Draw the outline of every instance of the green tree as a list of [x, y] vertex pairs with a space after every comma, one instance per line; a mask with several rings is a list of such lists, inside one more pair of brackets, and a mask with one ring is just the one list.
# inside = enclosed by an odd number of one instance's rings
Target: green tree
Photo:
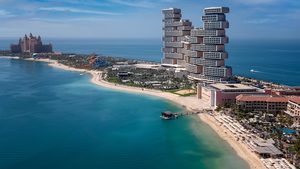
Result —
[[298, 157], [300, 156], [300, 137], [298, 137], [294, 145], [294, 149]]

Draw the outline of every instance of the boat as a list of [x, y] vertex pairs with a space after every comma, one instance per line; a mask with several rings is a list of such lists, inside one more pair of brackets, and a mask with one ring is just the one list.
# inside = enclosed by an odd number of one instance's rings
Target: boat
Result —
[[178, 115], [177, 113], [173, 113], [166, 111], [167, 112], [162, 112], [160, 117], [162, 118], [160, 119], [167, 120], [175, 119], [179, 116]]
[[259, 71], [252, 69], [249, 71], [253, 73], [258, 73]]

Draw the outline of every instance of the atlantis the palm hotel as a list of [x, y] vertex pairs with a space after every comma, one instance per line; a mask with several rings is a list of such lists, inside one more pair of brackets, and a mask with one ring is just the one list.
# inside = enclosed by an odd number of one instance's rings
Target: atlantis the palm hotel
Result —
[[[229, 28], [229, 23], [226, 19], [226, 14], [230, 12], [228, 7], [210, 7], [203, 10], [204, 15], [202, 16], [203, 26], [202, 28], [194, 28], [191, 21], [186, 19], [182, 19], [181, 9], [175, 8], [163, 9], [163, 46], [162, 50], [164, 55], [161, 61], [162, 66], [178, 68], [184, 68], [187, 77], [198, 82], [197, 91], [197, 97], [208, 104], [212, 107], [221, 106], [227, 103], [229, 104], [237, 102], [243, 108], [251, 107], [251, 110], [255, 110], [255, 106], [262, 107], [266, 107], [271, 106], [269, 110], [276, 109], [276, 104], [268, 104], [279, 101], [281, 107], [288, 104], [288, 100], [285, 96], [279, 95], [274, 95], [252, 86], [231, 82], [230, 79], [232, 75], [232, 68], [226, 65], [224, 61], [228, 58], [228, 54], [225, 49], [225, 45], [229, 42], [225, 29]], [[256, 98], [259, 98], [256, 104]], [[273, 97], [277, 99], [269, 99]]]

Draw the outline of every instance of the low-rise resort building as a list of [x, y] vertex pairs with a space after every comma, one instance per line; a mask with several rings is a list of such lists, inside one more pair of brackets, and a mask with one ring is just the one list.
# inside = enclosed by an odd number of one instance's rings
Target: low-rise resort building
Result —
[[300, 124], [300, 97], [295, 96], [291, 96], [289, 99], [287, 106], [287, 108], [286, 113], [291, 116], [293, 117], [294, 122], [298, 122], [296, 123]]
[[241, 94], [236, 97], [236, 103], [239, 109], [245, 111], [249, 112], [252, 111], [259, 111], [273, 113], [281, 112], [286, 110], [287, 109], [288, 99], [289, 98], [281, 96], [273, 95], [269, 95], [263, 94], [259, 95], [255, 94], [256, 95], [251, 95]]
[[274, 93], [278, 95], [291, 96], [300, 96], [300, 87], [290, 87], [289, 89], [285, 90], [274, 91], [276, 92]]
[[209, 84], [205, 86], [198, 84], [197, 89], [197, 94], [198, 98], [209, 103], [211, 107], [223, 106], [226, 104], [230, 105], [231, 104], [235, 104], [236, 100], [236, 97], [241, 94], [255, 94], [262, 93], [264, 92], [255, 87], [245, 85], [237, 83], [232, 84], [220, 83], [216, 83], [214, 84]]

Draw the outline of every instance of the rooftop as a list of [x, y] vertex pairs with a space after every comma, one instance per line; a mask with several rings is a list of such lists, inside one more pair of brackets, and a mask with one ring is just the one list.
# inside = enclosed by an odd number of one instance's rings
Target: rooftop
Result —
[[274, 141], [265, 140], [261, 140], [260, 138], [260, 140], [256, 139], [257, 140], [253, 140], [254, 145], [255, 144], [254, 148], [257, 153], [262, 154], [279, 155], [283, 154], [282, 153], [280, 150], [273, 145], [274, 143]]
[[168, 12], [167, 11], [179, 12], [177, 13], [181, 12], [181, 9], [177, 8], [167, 8], [162, 10], [164, 13], [164, 11]]
[[215, 83], [217, 84], [211, 84], [210, 86], [217, 89], [222, 90], [232, 90], [230, 91], [235, 90], [257, 90], [257, 88], [250, 86], [242, 84], [237, 83], [233, 84]]
[[203, 9], [219, 9], [226, 8], [227, 9], [229, 7], [224, 7], [218, 6], [220, 7], [207, 7]]
[[246, 95], [242, 94], [238, 96], [237, 95], [236, 100], [241, 101], [247, 101], [252, 102], [256, 101], [265, 102], [286, 102], [286, 103], [288, 102], [288, 98], [280, 96], [266, 95]]
[[183, 68], [185, 67], [181, 65], [169, 64], [161, 64], [162, 67], [166, 67], [177, 68]]
[[206, 7], [208, 8], [204, 8], [204, 13], [207, 14], [216, 14], [225, 13], [229, 13], [230, 9], [227, 7]]
[[295, 96], [291, 96], [289, 99], [289, 101], [291, 101], [295, 103], [300, 104], [300, 97]]

